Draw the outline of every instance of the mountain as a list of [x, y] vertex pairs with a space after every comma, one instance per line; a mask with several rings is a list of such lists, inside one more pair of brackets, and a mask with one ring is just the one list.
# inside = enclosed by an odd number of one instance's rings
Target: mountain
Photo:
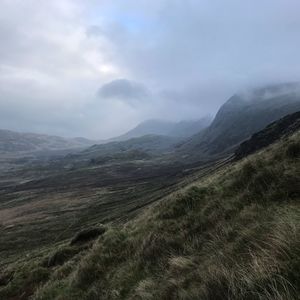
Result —
[[167, 135], [172, 136], [176, 136], [186, 138], [198, 133], [205, 128], [208, 127], [211, 122], [212, 121], [210, 117], [205, 117], [198, 120], [190, 121], [181, 121], [177, 123], [175, 123], [173, 127], [167, 134]]
[[210, 126], [178, 146], [177, 152], [189, 155], [195, 155], [199, 157], [207, 157], [233, 151], [238, 144], [249, 137], [254, 133], [261, 130], [270, 123], [286, 115], [300, 110], [300, 84], [287, 84], [275, 85], [253, 90], [247, 92], [234, 95], [221, 107]]
[[124, 134], [118, 137], [111, 139], [117, 141], [121, 141], [146, 135], [158, 135], [178, 137], [188, 137], [200, 131], [204, 128], [208, 126], [211, 121], [209, 117], [205, 117], [198, 120], [184, 121], [176, 122], [172, 122], [160, 120], [148, 120], [141, 123], [131, 130]]
[[171, 131], [175, 123], [166, 121], [158, 120], [147, 120], [137, 125], [137, 126], [126, 133], [118, 137], [114, 138], [114, 140], [120, 141], [143, 136], [146, 135], [167, 135], [169, 131]]
[[41, 134], [29, 133], [21, 133], [8, 130], [0, 130], [0, 153], [5, 154], [30, 153], [42, 151], [52, 151], [70, 149], [80, 148], [90, 146], [96, 142], [86, 139], [82, 138], [77, 138], [69, 139], [61, 137]]
[[56, 163], [61, 166], [66, 166], [76, 168], [88, 165], [101, 165], [113, 163], [124, 164], [128, 162], [140, 161], [150, 161], [156, 158], [161, 158], [168, 153], [173, 151], [175, 147], [182, 139], [178, 137], [165, 136], [159, 135], [145, 135], [140, 137], [132, 138], [122, 141], [117, 141], [100, 144], [95, 144], [83, 150], [68, 154], [64, 157], [57, 160]]
[[112, 142], [104, 144], [94, 145], [86, 149], [79, 153], [69, 155], [70, 161], [75, 161], [73, 160], [81, 161], [88, 160], [94, 163], [101, 163], [113, 161], [120, 161], [133, 160], [148, 159], [154, 156], [160, 155], [169, 151], [172, 151], [177, 143], [181, 141], [181, 139], [177, 137], [164, 136], [158, 135], [145, 135], [143, 136], [129, 139], [124, 141]]

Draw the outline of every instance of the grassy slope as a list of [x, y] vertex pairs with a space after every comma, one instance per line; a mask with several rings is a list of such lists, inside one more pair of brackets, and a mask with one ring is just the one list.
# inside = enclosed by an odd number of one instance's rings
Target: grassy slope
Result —
[[[79, 230], [99, 223], [118, 222], [123, 223], [137, 214], [144, 207], [177, 189], [177, 183], [181, 183], [182, 178], [186, 179], [187, 175], [194, 170], [183, 172], [181, 165], [160, 165], [149, 162], [123, 162], [115, 164], [102, 165], [63, 171], [49, 170], [49, 176], [39, 174], [39, 169], [33, 167], [28, 176], [22, 174], [24, 182], [31, 174], [36, 177], [41, 176], [42, 178], [0, 188], [0, 273], [4, 265], [30, 254], [34, 250], [45, 248], [69, 238]], [[207, 169], [213, 163], [208, 163]]]
[[[229, 166], [177, 193], [171, 195], [148, 209], [138, 218], [130, 222], [126, 226], [112, 227], [95, 243], [84, 246], [75, 246], [61, 245], [59, 250], [53, 249], [63, 259], [64, 265], [48, 268], [42, 263], [50, 253], [40, 253], [38, 257], [19, 268], [13, 277], [8, 271], [2, 277], [3, 286], [0, 290], [0, 299], [24, 299], [40, 285], [39, 289], [34, 293], [33, 299], [180, 299], [296, 299], [300, 293], [300, 208], [299, 204], [300, 160], [300, 132], [242, 161]], [[19, 291], [23, 291], [23, 298], [12, 298]]]

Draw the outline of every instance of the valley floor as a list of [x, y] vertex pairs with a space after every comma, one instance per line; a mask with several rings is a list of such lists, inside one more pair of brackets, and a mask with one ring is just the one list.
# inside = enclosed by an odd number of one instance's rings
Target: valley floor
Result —
[[40, 251], [68, 239], [83, 228], [103, 223], [124, 223], [130, 219], [146, 206], [154, 202], [185, 184], [195, 176], [200, 176], [204, 172], [211, 171], [219, 165], [215, 162], [204, 164], [196, 164], [187, 166], [177, 165], [160, 165], [152, 163], [138, 162], [129, 162], [104, 166], [92, 166], [67, 170], [47, 169], [47, 173], [38, 167], [16, 168], [2, 175], [0, 189], [0, 268], [27, 255], [32, 255], [32, 251]]

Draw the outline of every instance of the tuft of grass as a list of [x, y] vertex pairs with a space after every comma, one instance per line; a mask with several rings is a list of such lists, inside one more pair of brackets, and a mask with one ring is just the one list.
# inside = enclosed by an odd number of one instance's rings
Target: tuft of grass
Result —
[[0, 299], [28, 299], [37, 289], [40, 285], [46, 282], [50, 277], [50, 273], [48, 269], [37, 265], [33, 263], [29, 263], [25, 265], [19, 270], [15, 271], [10, 279], [2, 288], [0, 286]]
[[286, 153], [285, 153], [287, 157], [293, 159], [300, 158], [300, 143], [295, 141], [291, 143], [287, 146]]
[[62, 265], [73, 257], [79, 252], [81, 251], [81, 249], [68, 246], [64, 246], [66, 247], [62, 247], [57, 250], [54, 251], [46, 260], [44, 264], [45, 265], [48, 267], [53, 267], [57, 266]]
[[70, 243], [70, 245], [73, 245], [87, 242], [88, 241], [92, 240], [103, 234], [106, 230], [107, 229], [103, 226], [99, 226], [99, 227], [85, 229], [77, 233], [73, 238]]

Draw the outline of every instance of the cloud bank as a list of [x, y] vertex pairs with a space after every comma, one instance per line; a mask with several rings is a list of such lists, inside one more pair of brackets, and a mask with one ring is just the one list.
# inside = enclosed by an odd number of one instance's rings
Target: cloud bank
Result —
[[66, 136], [84, 136], [92, 138], [107, 138], [125, 131], [139, 122], [149, 118], [161, 118], [175, 120], [195, 118], [215, 113], [218, 107], [233, 93], [245, 87], [276, 82], [300, 81], [300, 61], [298, 53], [300, 46], [300, 2], [296, 0], [259, 0], [247, 1], [231, 0], [227, 1], [213, 0], [153, 0], [104, 1], [55, 0], [49, 1], [27, 0], [0, 0], [0, 128], [56, 134]]

